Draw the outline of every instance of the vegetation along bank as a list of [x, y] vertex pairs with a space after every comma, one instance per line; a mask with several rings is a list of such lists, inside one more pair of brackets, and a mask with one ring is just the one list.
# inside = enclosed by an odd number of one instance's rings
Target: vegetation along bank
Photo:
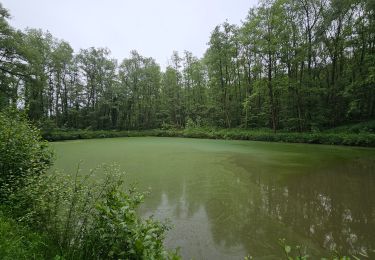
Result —
[[43, 132], [43, 137], [49, 141], [56, 141], [82, 139], [102, 138], [123, 137], [157, 136], [162, 137], [183, 137], [196, 138], [219, 139], [244, 140], [278, 142], [299, 143], [321, 144], [340, 145], [371, 147], [375, 147], [375, 135], [371, 132], [357, 132], [356, 130], [320, 132], [280, 132], [274, 133], [268, 129], [255, 130], [241, 129], [221, 129], [199, 128], [187, 128], [183, 129], [164, 129], [142, 130], [138, 131], [134, 130], [115, 131], [105, 130], [94, 131], [90, 130], [62, 130], [60, 129]]

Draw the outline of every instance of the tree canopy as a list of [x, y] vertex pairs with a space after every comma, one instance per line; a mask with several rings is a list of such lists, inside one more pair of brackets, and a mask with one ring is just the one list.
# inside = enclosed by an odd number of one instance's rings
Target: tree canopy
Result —
[[53, 127], [103, 129], [148, 129], [164, 127], [184, 127], [188, 122], [215, 127], [233, 128], [237, 127], [248, 128], [268, 127], [274, 130], [307, 131], [332, 127], [345, 123], [364, 121], [375, 118], [375, 7], [372, 1], [346, 0], [261, 0], [257, 7], [251, 8], [241, 25], [235, 25], [225, 22], [215, 27], [210, 36], [206, 53], [200, 60], [187, 50], [183, 54], [174, 51], [164, 72], [153, 58], [144, 56], [133, 50], [129, 57], [120, 62], [112, 58], [109, 50], [105, 48], [89, 48], [75, 52], [68, 42], [56, 38], [49, 33], [37, 29], [17, 30], [8, 25], [9, 12], [0, 5], [0, 109], [10, 106], [26, 109], [30, 119]]

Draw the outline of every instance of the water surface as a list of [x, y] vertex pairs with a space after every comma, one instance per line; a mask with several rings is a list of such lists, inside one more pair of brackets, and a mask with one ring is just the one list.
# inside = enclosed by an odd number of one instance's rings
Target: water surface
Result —
[[86, 169], [93, 168], [100, 163], [117, 162], [127, 172], [129, 182], [137, 181], [140, 189], [151, 189], [151, 196], [147, 198], [140, 212], [145, 216], [153, 215], [159, 219], [169, 218], [174, 226], [167, 236], [166, 245], [171, 248], [181, 247], [180, 252], [185, 259], [243, 259], [247, 254], [259, 259], [280, 259], [282, 252], [278, 242], [278, 238], [286, 238], [291, 245], [300, 244], [307, 248], [311, 256], [327, 256], [333, 248], [344, 254], [365, 252], [375, 260], [375, 149], [317, 145], [269, 143], [259, 142], [146, 137], [137, 137], [60, 142], [52, 143], [57, 155], [55, 167], [73, 172], [79, 161], [83, 160], [82, 168]]

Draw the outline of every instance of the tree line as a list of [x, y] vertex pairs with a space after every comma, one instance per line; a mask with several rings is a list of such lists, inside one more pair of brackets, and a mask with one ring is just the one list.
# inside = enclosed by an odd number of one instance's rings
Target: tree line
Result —
[[225, 22], [215, 27], [210, 36], [207, 50], [200, 60], [187, 50], [181, 54], [174, 51], [164, 72], [153, 58], [143, 56], [136, 51], [132, 51], [129, 57], [120, 62], [111, 57], [110, 50], [103, 48], [80, 49], [76, 54], [68, 42], [53, 37], [50, 33], [35, 29], [17, 30], [9, 25], [10, 14], [0, 4], [0, 109], [11, 106], [26, 109], [29, 119], [59, 128], [94, 129], [148, 129], [165, 127], [208, 126], [227, 128], [257, 128], [268, 127], [274, 130], [307, 131], [334, 127], [341, 124], [375, 119], [375, 2], [368, 0], [263, 0], [255, 7], [251, 8], [240, 26]]

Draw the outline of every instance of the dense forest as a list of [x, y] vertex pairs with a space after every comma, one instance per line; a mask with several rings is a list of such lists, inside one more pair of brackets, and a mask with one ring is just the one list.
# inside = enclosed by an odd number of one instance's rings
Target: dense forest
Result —
[[261, 128], [268, 127], [274, 130], [305, 131], [324, 129], [348, 123], [375, 119], [375, 2], [368, 0], [264, 0], [258, 6], [250, 9], [241, 26], [226, 22], [214, 28], [208, 41], [208, 48], [201, 60], [186, 50], [183, 54], [174, 51], [164, 72], [153, 58], [143, 56], [136, 51], [132, 51], [129, 57], [120, 62], [111, 57], [110, 49], [95, 47], [74, 51], [68, 42], [56, 38], [48, 32], [35, 29], [17, 30], [9, 25], [10, 13], [2, 6], [0, 12], [0, 108], [11, 106], [25, 109], [30, 119], [51, 127], [81, 129], [115, 129], [122, 130], [170, 127], [185, 127], [188, 122], [200, 126], [211, 126], [225, 128]]

